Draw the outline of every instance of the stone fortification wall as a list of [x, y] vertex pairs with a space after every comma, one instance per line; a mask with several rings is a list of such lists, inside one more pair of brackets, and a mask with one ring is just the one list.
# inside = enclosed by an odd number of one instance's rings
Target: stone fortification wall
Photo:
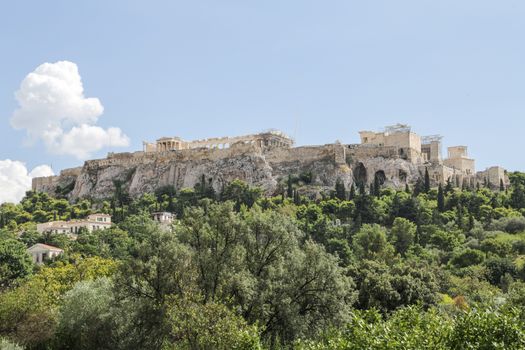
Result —
[[483, 171], [478, 172], [476, 175], [478, 182], [488, 185], [495, 189], [500, 187], [501, 180], [503, 182], [504, 187], [509, 187], [510, 183], [509, 177], [504, 168], [497, 166], [492, 166]]
[[37, 177], [32, 179], [32, 189], [33, 191], [44, 192], [48, 193], [53, 192], [60, 177], [58, 176], [50, 176], [46, 177]]

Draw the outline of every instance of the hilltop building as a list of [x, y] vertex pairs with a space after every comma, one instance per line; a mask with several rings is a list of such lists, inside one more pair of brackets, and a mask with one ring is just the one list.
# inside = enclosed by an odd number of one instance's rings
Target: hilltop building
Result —
[[260, 147], [292, 147], [294, 143], [292, 139], [282, 132], [277, 130], [272, 129], [256, 134], [246, 135], [231, 137], [223, 137], [209, 138], [200, 140], [186, 141], [178, 137], [161, 137], [154, 143], [143, 141], [143, 152], [155, 152], [176, 151], [201, 148], [216, 149], [221, 149], [228, 148], [232, 145], [239, 143], [256, 145]]

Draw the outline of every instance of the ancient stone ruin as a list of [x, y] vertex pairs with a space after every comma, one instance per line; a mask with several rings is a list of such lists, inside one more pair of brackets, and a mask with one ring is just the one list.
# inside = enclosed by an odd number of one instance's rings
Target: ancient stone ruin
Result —
[[468, 157], [467, 146], [449, 147], [447, 158], [441, 157], [442, 137], [438, 135], [422, 137], [412, 131], [409, 126], [398, 124], [379, 132], [360, 131], [360, 144], [343, 144], [339, 142], [323, 145], [294, 147], [294, 141], [283, 133], [275, 130], [244, 136], [209, 138], [204, 140], [186, 141], [178, 137], [162, 137], [154, 143], [144, 142], [144, 150], [131, 153], [109, 153], [106, 158], [86, 161], [82, 167], [64, 170], [57, 176], [33, 179], [33, 190], [67, 197], [72, 200], [87, 197], [101, 199], [111, 197], [117, 182], [134, 197], [167, 186], [173, 186], [177, 189], [192, 188], [204, 178], [217, 191], [233, 180], [240, 179], [254, 186], [259, 186], [268, 194], [282, 193], [289, 176], [302, 179], [300, 191], [306, 195], [313, 196], [332, 190], [338, 178], [349, 188], [353, 183], [367, 185], [373, 183], [375, 179], [385, 186], [404, 188], [406, 184], [412, 185], [428, 171], [433, 186], [450, 180], [455, 186], [476, 186], [479, 182], [497, 188], [502, 180], [507, 185], [508, 179], [503, 168], [496, 166], [476, 173], [474, 160]]

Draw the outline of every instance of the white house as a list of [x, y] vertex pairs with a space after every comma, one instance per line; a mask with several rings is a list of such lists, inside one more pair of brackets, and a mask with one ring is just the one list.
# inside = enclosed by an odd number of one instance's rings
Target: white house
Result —
[[170, 224], [172, 223], [174, 218], [174, 214], [169, 212], [155, 212], [151, 214], [153, 220], [158, 222], [161, 224]]
[[62, 249], [52, 246], [40, 243], [38, 243], [28, 248], [28, 252], [32, 257], [34, 263], [41, 264], [45, 261], [56, 257], [64, 252]]
[[58, 234], [59, 233], [65, 234], [73, 236], [77, 234], [80, 228], [84, 227], [90, 232], [101, 229], [106, 229], [112, 227], [111, 216], [107, 214], [90, 214], [87, 219], [64, 221], [54, 221], [45, 223], [37, 224], [37, 231], [40, 233], [49, 232]]

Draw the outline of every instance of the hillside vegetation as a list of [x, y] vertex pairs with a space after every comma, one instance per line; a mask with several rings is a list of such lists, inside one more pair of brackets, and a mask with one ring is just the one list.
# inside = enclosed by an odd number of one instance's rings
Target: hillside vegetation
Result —
[[[381, 187], [378, 181], [367, 189], [362, 185], [348, 189], [340, 182], [324, 199], [312, 200], [299, 195], [300, 180], [289, 178], [281, 196], [265, 198], [261, 191], [236, 179], [217, 194], [204, 178], [195, 188], [177, 191], [170, 186], [132, 200], [117, 182], [113, 195], [105, 201], [84, 200], [77, 203], [29, 191], [21, 203], [0, 205], [0, 348], [13, 349], [443, 349], [525, 349], [525, 173], [511, 173], [511, 186], [494, 191], [484, 187], [456, 189], [450, 182], [433, 189], [423, 181], [401, 192]], [[36, 223], [83, 218], [96, 211], [111, 214], [115, 223], [109, 230], [81, 231], [75, 241], [62, 234], [38, 234]], [[55, 260], [36, 266], [25, 249], [38, 242], [60, 247], [65, 252]], [[172, 211], [178, 218], [171, 227], [163, 227], [150, 219], [151, 212]]]

